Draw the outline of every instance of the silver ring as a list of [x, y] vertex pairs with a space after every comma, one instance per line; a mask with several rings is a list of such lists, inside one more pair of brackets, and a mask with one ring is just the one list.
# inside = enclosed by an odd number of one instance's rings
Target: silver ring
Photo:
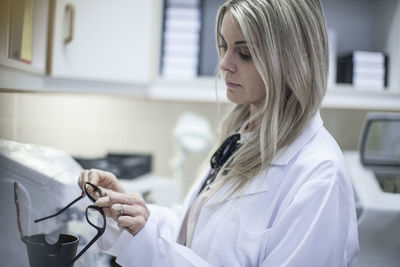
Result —
[[124, 211], [123, 206], [122, 204], [119, 204], [118, 210], [120, 214], [120, 215], [124, 215]]

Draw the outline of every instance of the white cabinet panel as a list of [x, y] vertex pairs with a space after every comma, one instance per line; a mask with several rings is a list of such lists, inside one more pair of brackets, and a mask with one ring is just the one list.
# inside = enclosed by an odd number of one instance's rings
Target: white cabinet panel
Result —
[[[53, 33], [51, 43], [50, 75], [53, 77], [84, 80], [119, 82], [132, 84], [149, 83], [155, 73], [154, 65], [157, 60], [154, 56], [156, 48], [154, 42], [157, 29], [158, 15], [157, 0], [55, 0], [54, 5], [54, 16]], [[71, 24], [73, 28], [73, 36], [71, 41], [66, 44], [65, 39], [69, 36]], [[70, 6], [74, 10], [72, 13]]]

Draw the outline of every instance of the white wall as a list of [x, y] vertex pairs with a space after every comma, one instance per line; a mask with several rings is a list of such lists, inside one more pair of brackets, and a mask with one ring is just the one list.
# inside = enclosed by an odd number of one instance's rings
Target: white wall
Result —
[[[93, 157], [103, 156], [106, 152], [149, 153], [153, 154], [153, 170], [154, 174], [165, 176], [172, 176], [170, 161], [173, 155], [173, 149], [172, 130], [179, 115], [186, 111], [191, 111], [208, 118], [212, 126], [216, 129], [218, 118], [216, 104], [150, 101], [125, 95], [67, 93], [0, 93], [0, 138], [55, 147], [76, 156]], [[321, 113], [326, 126], [337, 139], [343, 149], [357, 149], [359, 134], [365, 115], [365, 111], [345, 110], [332, 110], [324, 109]], [[198, 168], [209, 152], [205, 152], [189, 156], [185, 169], [186, 182], [185, 189], [189, 186]]]
[[[213, 126], [217, 126], [217, 119], [215, 115], [217, 108], [215, 104], [200, 104], [148, 101], [124, 95], [88, 94], [31, 93], [0, 93], [0, 138], [26, 143], [32, 143], [50, 146], [60, 149], [77, 156], [92, 157], [104, 156], [107, 152], [148, 153], [153, 154], [153, 170], [156, 175], [171, 176], [170, 162], [173, 152], [172, 130], [179, 115], [186, 111], [191, 111], [207, 117]], [[208, 152], [192, 156], [195, 158], [203, 159]], [[187, 174], [192, 177], [193, 171]], [[196, 169], [196, 164], [192, 167]], [[191, 177], [188, 178], [190, 183]]]

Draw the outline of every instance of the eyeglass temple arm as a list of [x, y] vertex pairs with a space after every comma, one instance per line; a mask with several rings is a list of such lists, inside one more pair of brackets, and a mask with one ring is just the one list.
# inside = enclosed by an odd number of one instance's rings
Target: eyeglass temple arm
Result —
[[39, 219], [34, 220], [35, 223], [51, 218], [56, 216], [62, 213], [63, 212], [78, 201], [84, 197], [86, 196], [84, 195], [82, 195], [80, 196], [67, 205], [67, 206], [60, 210], [56, 213], [52, 215], [47, 216]]
[[[105, 216], [101, 208], [100, 208], [96, 206], [89, 206], [86, 210], [86, 217], [89, 224], [93, 226], [98, 232], [94, 238], [79, 252], [79, 254], [74, 257], [65, 267], [72, 266], [72, 264], [88, 250], [101, 235], [105, 232], [106, 224], [105, 220], [106, 220]], [[87, 212], [88, 208], [92, 208], [91, 207], [95, 209], [100, 213], [103, 218], [103, 227], [99, 227], [93, 224], [88, 218]]]
[[100, 230], [93, 239], [79, 252], [79, 254], [74, 257], [66, 266], [66, 267], [70, 266], [88, 250], [93, 244], [103, 233]]

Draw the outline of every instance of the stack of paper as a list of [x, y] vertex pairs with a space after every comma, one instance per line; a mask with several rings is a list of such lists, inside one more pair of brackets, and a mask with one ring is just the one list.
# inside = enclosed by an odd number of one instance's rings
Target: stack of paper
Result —
[[385, 54], [381, 52], [359, 51], [355, 51], [350, 55], [346, 56], [338, 60], [338, 82], [351, 83], [357, 88], [378, 89], [383, 89], [387, 86], [388, 58]]
[[197, 76], [198, 70], [200, 36], [201, 22], [200, 0], [167, 0], [166, 4], [164, 26], [162, 66], [161, 72], [164, 77], [171, 78], [193, 78]]

